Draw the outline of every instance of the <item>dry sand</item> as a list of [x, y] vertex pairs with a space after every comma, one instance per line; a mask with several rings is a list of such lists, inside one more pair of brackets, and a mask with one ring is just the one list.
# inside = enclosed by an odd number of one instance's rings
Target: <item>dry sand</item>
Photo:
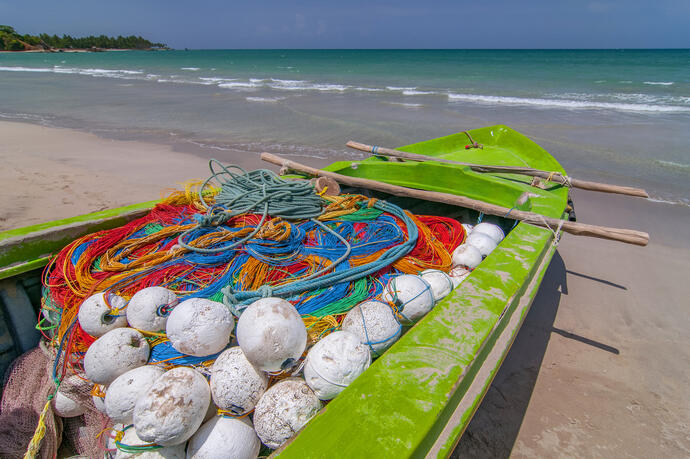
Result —
[[[686, 457], [690, 455], [690, 251], [687, 228], [690, 221], [690, 208], [654, 203], [645, 200], [581, 192], [574, 194], [579, 221], [644, 230], [651, 233], [651, 244], [645, 248], [565, 235], [548, 270], [534, 304], [506, 360], [475, 417], [453, 455], [480, 457]], [[87, 133], [0, 121], [0, 184], [0, 230], [18, 227], [157, 198], [164, 189], [191, 178], [203, 178], [208, 174], [205, 159], [156, 144], [107, 140]], [[258, 157], [241, 159], [244, 167], [260, 167]]]
[[689, 240], [690, 208], [649, 202], [645, 200], [575, 191], [574, 197], [578, 221], [639, 229], [651, 233], [651, 243], [645, 248], [600, 240], [565, 235], [541, 285], [539, 292], [511, 350], [478, 411], [456, 449], [455, 457], [690, 457], [690, 245]]

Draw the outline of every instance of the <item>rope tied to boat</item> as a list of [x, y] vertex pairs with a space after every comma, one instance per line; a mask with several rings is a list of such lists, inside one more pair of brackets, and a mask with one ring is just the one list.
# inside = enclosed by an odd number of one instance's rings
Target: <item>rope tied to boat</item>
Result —
[[470, 149], [474, 148], [483, 149], [484, 145], [477, 142], [472, 138], [471, 134], [467, 131], [462, 131], [468, 138], [471, 144], [465, 145], [465, 149]]
[[545, 180], [548, 182], [552, 181], [555, 176], [559, 177], [562, 181], [558, 183], [567, 187], [568, 188], [572, 188], [572, 181], [570, 177], [566, 175], [562, 175], [560, 172], [552, 171], [551, 171], [548, 176]]

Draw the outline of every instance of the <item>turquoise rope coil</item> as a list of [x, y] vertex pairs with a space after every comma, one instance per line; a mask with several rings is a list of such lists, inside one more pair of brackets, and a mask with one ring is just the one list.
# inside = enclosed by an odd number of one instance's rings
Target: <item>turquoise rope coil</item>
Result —
[[264, 297], [274, 296], [281, 297], [288, 297], [310, 291], [328, 287], [341, 282], [352, 282], [377, 272], [393, 263], [413, 250], [417, 242], [418, 236], [418, 229], [416, 225], [403, 210], [399, 207], [384, 201], [376, 201], [374, 207], [391, 214], [403, 221], [407, 229], [408, 239], [402, 243], [386, 250], [376, 261], [344, 270], [330, 273], [316, 277], [312, 276], [307, 280], [302, 280], [286, 285], [275, 288], [265, 285], [256, 290], [250, 291], [234, 291], [230, 284], [222, 290], [224, 296], [223, 301], [237, 317], [241, 314], [242, 310], [255, 300]]
[[[188, 250], [203, 253], [214, 253], [236, 249], [257, 234], [268, 217], [278, 217], [289, 220], [310, 220], [322, 229], [332, 234], [346, 248], [345, 253], [334, 262], [303, 279], [292, 283], [274, 288], [266, 284], [254, 291], [235, 291], [230, 283], [222, 289], [223, 301], [235, 316], [239, 316], [242, 310], [259, 297], [288, 297], [329, 287], [339, 283], [356, 281], [385, 268], [410, 252], [417, 245], [418, 227], [401, 208], [384, 201], [377, 201], [372, 208], [394, 215], [406, 225], [408, 240], [386, 250], [378, 260], [367, 264], [338, 271], [332, 270], [350, 256], [351, 246], [348, 241], [331, 228], [315, 219], [322, 214], [325, 202], [314, 190], [313, 186], [308, 181], [291, 181], [283, 179], [273, 172], [265, 169], [248, 172], [236, 165], [223, 166], [218, 160], [212, 159], [208, 162], [212, 174], [202, 185], [199, 191], [199, 198], [208, 209], [207, 214], [197, 217], [198, 227], [183, 232], [178, 238], [178, 244]], [[236, 215], [261, 212], [262, 217], [255, 229], [247, 236], [231, 244], [213, 248], [194, 247], [186, 243], [185, 239], [193, 231], [201, 227], [221, 225]], [[213, 179], [220, 184], [222, 190], [215, 196], [216, 204], [210, 207], [203, 197], [203, 191]]]
[[[320, 216], [323, 212], [324, 200], [314, 192], [314, 186], [307, 181], [291, 181], [283, 179], [270, 170], [262, 169], [248, 172], [239, 166], [233, 165], [225, 166], [215, 159], [210, 159], [209, 164], [211, 175], [202, 185], [199, 191], [199, 197], [204, 206], [208, 208], [207, 214], [197, 217], [198, 227], [220, 226], [234, 216], [246, 213], [261, 213], [262, 217], [258, 225], [249, 235], [229, 245], [215, 248], [202, 248], [189, 245], [184, 239], [197, 228], [184, 231], [178, 238], [178, 244], [185, 249], [201, 253], [215, 253], [232, 249], [245, 243], [257, 234], [268, 216], [278, 217], [289, 220], [310, 219]], [[203, 191], [213, 179], [221, 186], [221, 190], [215, 197], [216, 204], [210, 207], [203, 197]], [[220, 167], [220, 171], [214, 170], [214, 165]]]

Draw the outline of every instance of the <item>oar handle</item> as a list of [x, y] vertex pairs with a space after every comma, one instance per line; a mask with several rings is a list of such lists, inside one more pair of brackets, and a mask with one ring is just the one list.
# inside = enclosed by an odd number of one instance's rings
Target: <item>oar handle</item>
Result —
[[564, 231], [572, 234], [612, 240], [643, 246], [648, 245], [649, 237], [647, 233], [634, 230], [604, 227], [560, 220], [543, 216], [535, 213], [511, 209], [462, 196], [445, 193], [420, 190], [399, 186], [373, 180], [347, 176], [333, 172], [325, 171], [311, 167], [268, 153], [261, 153], [261, 160], [268, 162], [286, 169], [312, 176], [331, 178], [337, 182], [344, 185], [370, 189], [398, 196], [415, 198], [469, 208], [486, 214], [504, 217], [509, 214], [512, 218], [556, 231], [559, 227]]
[[371, 153], [375, 155], [394, 157], [417, 161], [434, 161], [470, 167], [474, 172], [487, 173], [510, 173], [541, 178], [568, 186], [587, 190], [648, 198], [648, 194], [644, 189], [580, 180], [564, 176], [557, 172], [552, 172], [526, 167], [485, 165], [475, 164], [401, 151], [388, 148], [368, 145], [359, 142], [349, 141], [346, 145], [351, 148]]

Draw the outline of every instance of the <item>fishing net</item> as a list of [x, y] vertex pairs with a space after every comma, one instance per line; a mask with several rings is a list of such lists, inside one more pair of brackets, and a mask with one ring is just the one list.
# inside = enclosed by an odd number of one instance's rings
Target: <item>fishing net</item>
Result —
[[[52, 363], [52, 357], [45, 348], [41, 346], [27, 352], [16, 359], [6, 372], [4, 383], [4, 390], [0, 407], [0, 457], [7, 458], [19, 458], [23, 457], [32, 438], [48, 396], [54, 391], [53, 382], [46, 371], [46, 366]], [[45, 425], [46, 433], [40, 448], [40, 458], [51, 459], [56, 457], [61, 442], [63, 427], [61, 419], [50, 410], [45, 418]]]
[[[128, 299], [145, 287], [162, 286], [176, 293], [180, 301], [191, 298], [204, 298], [225, 304], [236, 317], [250, 304], [261, 297], [276, 296], [289, 300], [303, 318], [311, 344], [338, 329], [346, 313], [363, 300], [380, 297], [389, 278], [404, 273], [413, 274], [431, 268], [449, 271], [452, 251], [465, 240], [465, 230], [457, 220], [440, 216], [414, 215], [390, 203], [355, 194], [332, 196], [316, 193], [309, 182], [285, 180], [268, 171], [245, 172], [224, 167], [215, 171], [212, 162], [212, 176], [207, 182], [190, 184], [182, 191], [174, 192], [144, 216], [117, 228], [93, 233], [73, 241], [58, 254], [44, 270], [42, 316], [39, 325], [52, 356], [44, 352], [27, 354], [11, 373], [3, 402], [3, 415], [18, 419], [16, 428], [2, 429], [8, 444], [13, 432], [21, 432], [21, 441], [12, 439], [12, 451], [24, 453], [46, 399], [59, 383], [60, 392], [88, 408], [86, 414], [64, 421], [66, 444], [76, 453], [97, 458], [104, 453], [109, 420], [95, 409], [91, 396], [100, 392], [84, 375], [83, 358], [95, 338], [84, 331], [76, 317], [83, 300], [100, 291]], [[200, 357], [183, 354], [172, 346], [165, 333], [142, 332], [151, 348], [149, 364], [169, 369], [178, 366], [208, 368], [218, 354]], [[51, 414], [40, 454], [51, 457], [59, 445], [62, 423]], [[126, 309], [111, 306], [110, 318], [126, 316]], [[20, 381], [28, 379], [36, 386], [26, 391]], [[290, 375], [289, 371], [272, 376], [272, 382]], [[22, 416], [8, 414], [13, 410], [30, 410]], [[213, 178], [217, 186], [208, 186]], [[391, 304], [397, 316], [401, 313]]]

